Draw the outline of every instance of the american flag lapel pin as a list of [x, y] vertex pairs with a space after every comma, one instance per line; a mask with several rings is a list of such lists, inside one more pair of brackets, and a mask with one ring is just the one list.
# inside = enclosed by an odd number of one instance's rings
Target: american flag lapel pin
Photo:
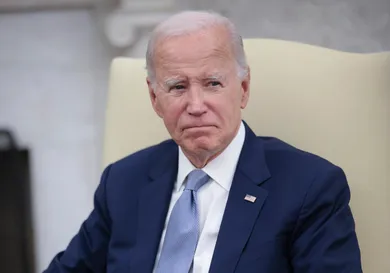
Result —
[[245, 200], [250, 202], [253, 203], [256, 201], [256, 197], [248, 194], [247, 193], [244, 199]]

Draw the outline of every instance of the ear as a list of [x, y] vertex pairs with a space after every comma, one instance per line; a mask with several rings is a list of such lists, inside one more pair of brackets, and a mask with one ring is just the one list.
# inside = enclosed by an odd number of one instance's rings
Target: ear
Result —
[[157, 115], [161, 118], [163, 117], [162, 114], [160, 106], [158, 96], [157, 98], [156, 93], [155, 84], [148, 78], [146, 78], [147, 86], [148, 84], [149, 94], [152, 106]]
[[242, 79], [241, 84], [241, 109], [244, 109], [246, 106], [248, 102], [250, 93], [250, 78], [251, 80], [250, 72], [250, 68], [248, 65], [247, 70], [247, 75]]

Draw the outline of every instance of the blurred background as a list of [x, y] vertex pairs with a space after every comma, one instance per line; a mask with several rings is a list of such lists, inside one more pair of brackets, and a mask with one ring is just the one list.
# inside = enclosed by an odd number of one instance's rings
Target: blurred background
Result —
[[157, 23], [175, 12], [186, 9], [210, 9], [226, 15], [236, 23], [244, 38], [257, 37], [282, 39], [302, 42], [350, 52], [366, 53], [390, 51], [390, 0], [176, 0], [0, 0], [0, 264], [10, 265], [0, 268], [1, 273], [42, 272], [56, 253], [64, 249], [92, 208], [93, 195], [103, 167], [101, 161], [104, 114], [110, 61], [117, 56], [143, 57], [150, 32]]

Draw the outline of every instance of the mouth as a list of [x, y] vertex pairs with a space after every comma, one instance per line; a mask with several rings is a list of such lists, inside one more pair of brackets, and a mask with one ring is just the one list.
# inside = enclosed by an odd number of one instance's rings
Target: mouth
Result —
[[216, 126], [212, 125], [196, 125], [192, 126], [189, 126], [183, 127], [183, 131], [186, 130], [197, 130], [206, 129], [213, 128]]

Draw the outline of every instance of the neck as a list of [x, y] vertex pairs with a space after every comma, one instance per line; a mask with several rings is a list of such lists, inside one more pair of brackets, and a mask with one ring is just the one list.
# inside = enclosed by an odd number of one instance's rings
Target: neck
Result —
[[204, 151], [197, 153], [193, 153], [186, 151], [183, 148], [182, 150], [184, 154], [188, 159], [196, 168], [200, 169], [204, 167], [210, 162], [217, 157], [222, 153], [224, 149], [220, 151], [216, 152]]

